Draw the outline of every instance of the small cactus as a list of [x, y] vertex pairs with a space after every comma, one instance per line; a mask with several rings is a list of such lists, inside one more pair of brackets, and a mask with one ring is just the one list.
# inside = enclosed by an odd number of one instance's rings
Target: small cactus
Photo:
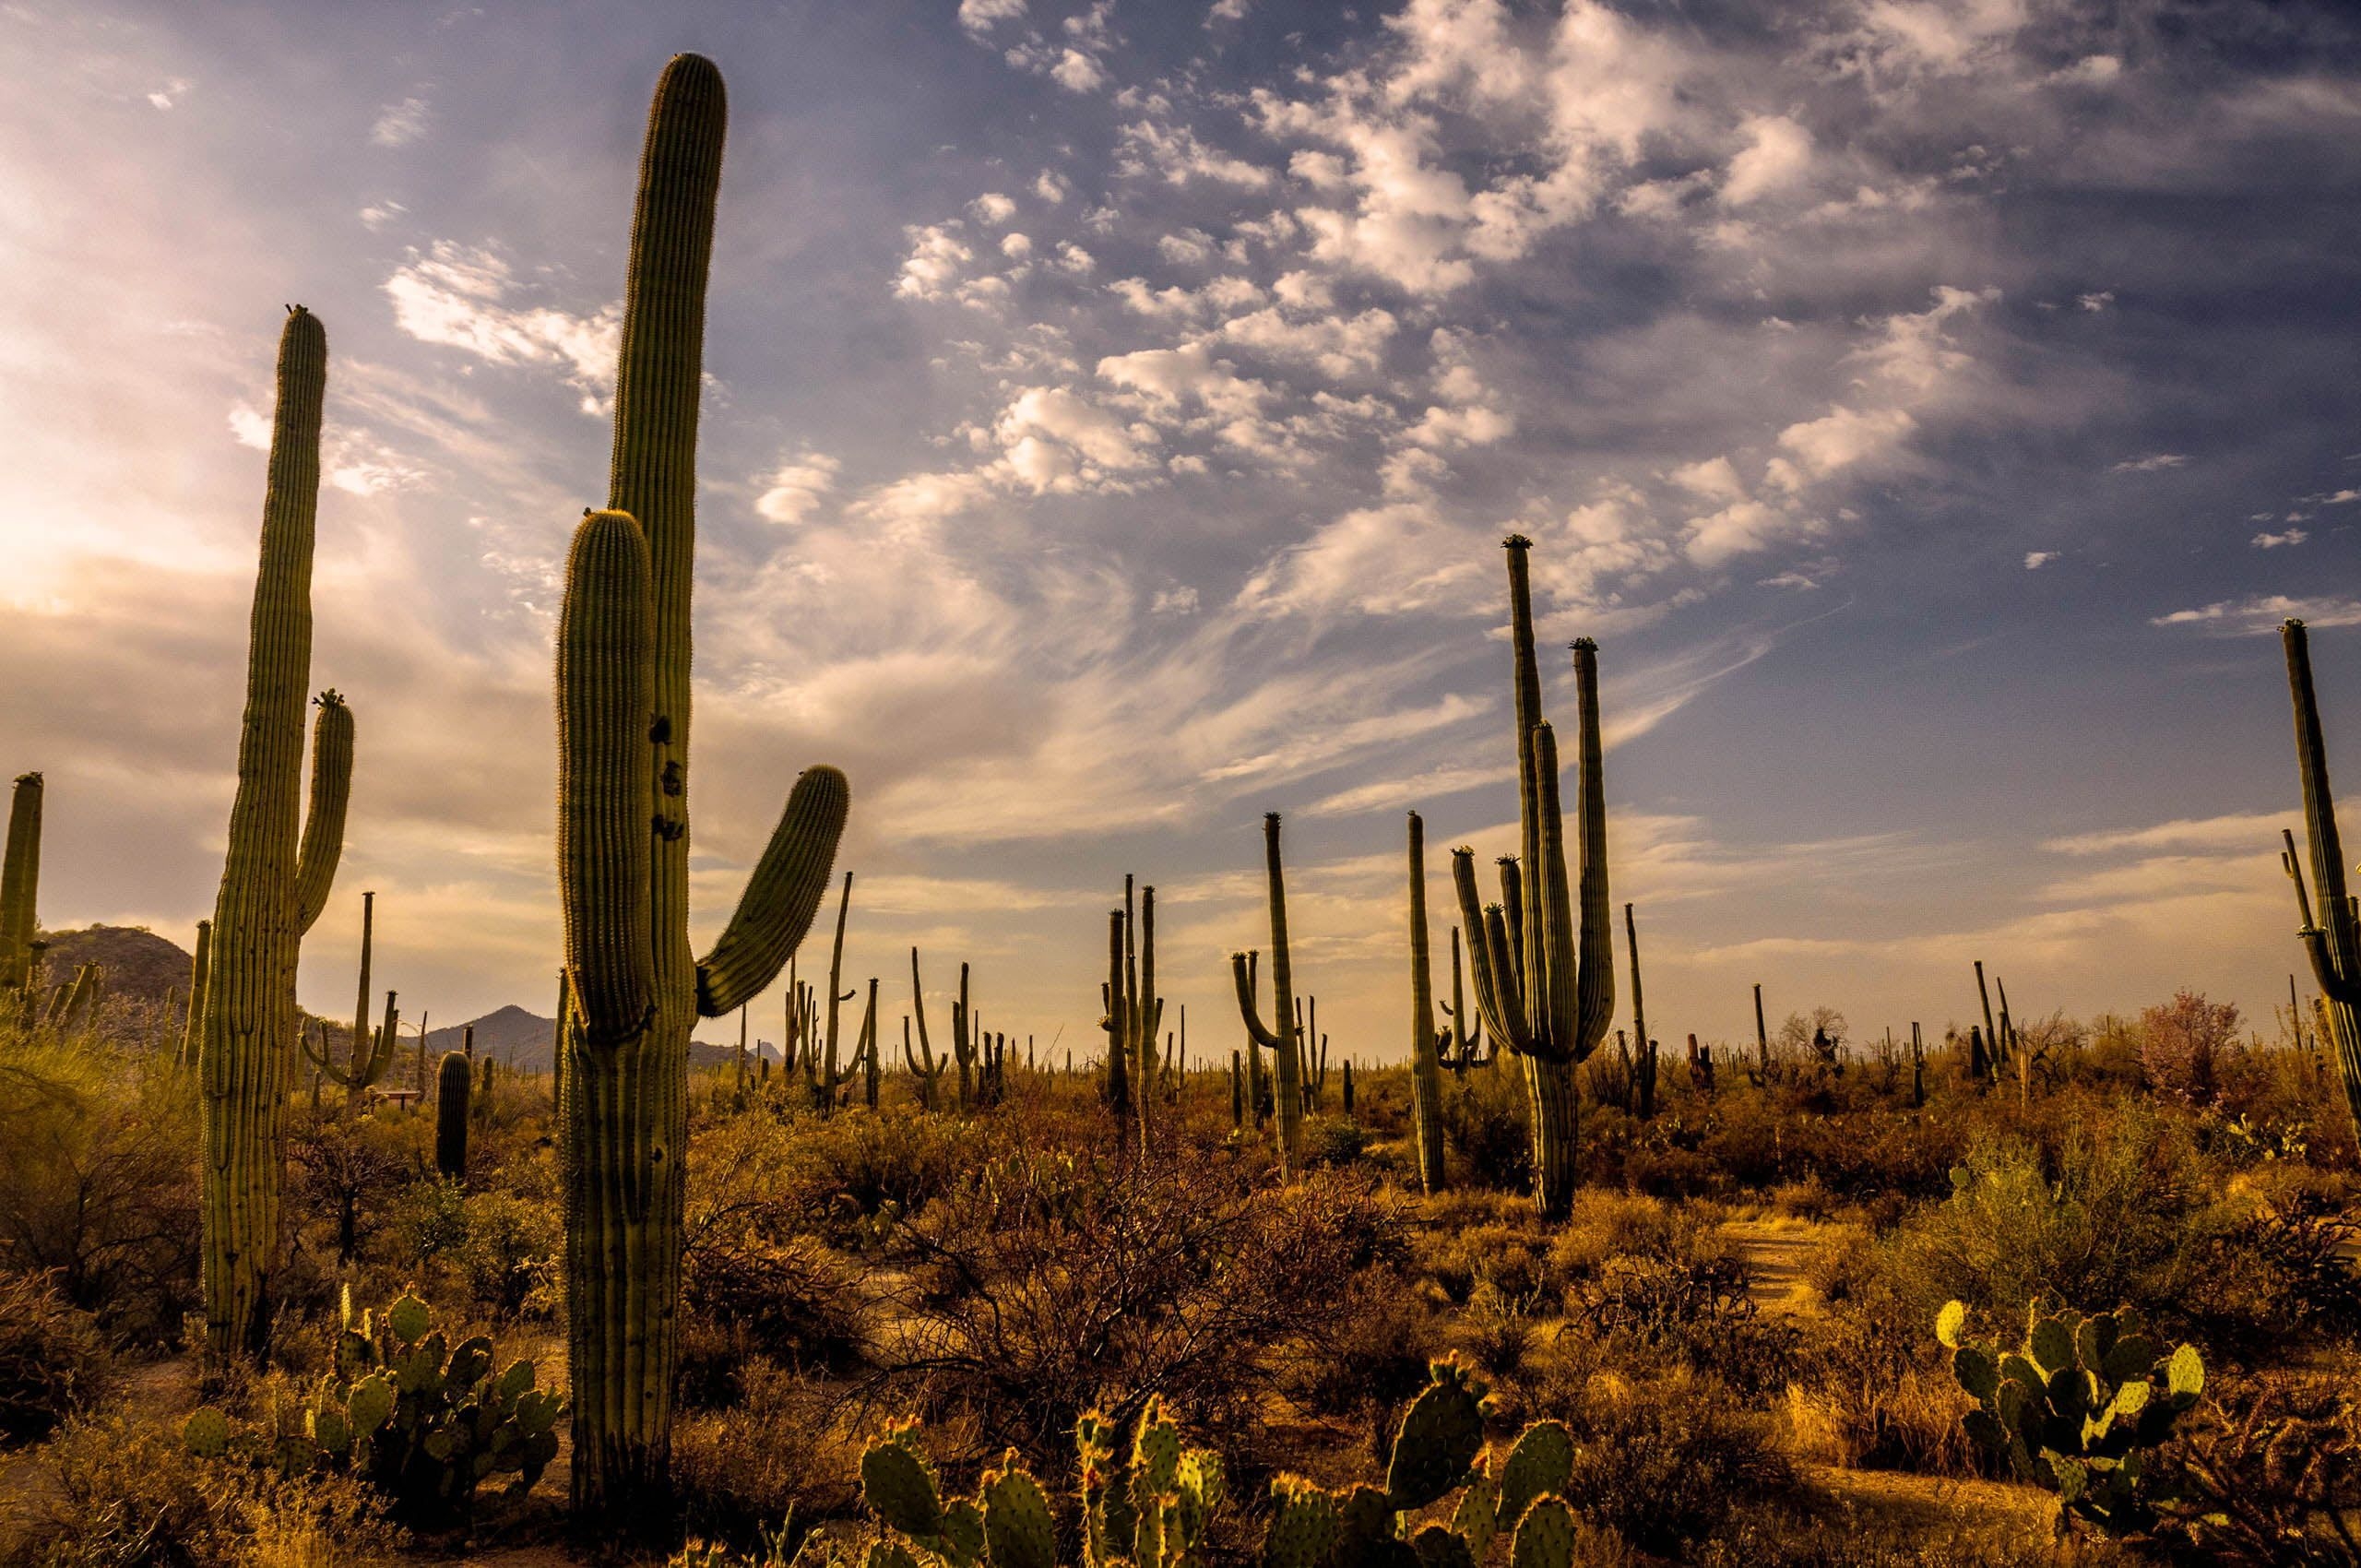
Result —
[[463, 1182], [466, 1175], [473, 1075], [464, 1052], [451, 1051], [443, 1056], [437, 1073], [435, 1158], [438, 1173], [448, 1180]]
[[2037, 1301], [2029, 1309], [2024, 1339], [2016, 1351], [1964, 1341], [1966, 1306], [1953, 1300], [1937, 1315], [1937, 1338], [1952, 1351], [1954, 1378], [1979, 1404], [1962, 1420], [1972, 1439], [2006, 1459], [2014, 1474], [2058, 1494], [2057, 1529], [2061, 1538], [2079, 1520], [2111, 1535], [2135, 1534], [2152, 1526], [2159, 1490], [2148, 1483], [2146, 1458], [2203, 1392], [2204, 1370], [2199, 1351], [2186, 1342], [2166, 1354], [2130, 1307], [2088, 1317], [2070, 1311], [2045, 1314]]

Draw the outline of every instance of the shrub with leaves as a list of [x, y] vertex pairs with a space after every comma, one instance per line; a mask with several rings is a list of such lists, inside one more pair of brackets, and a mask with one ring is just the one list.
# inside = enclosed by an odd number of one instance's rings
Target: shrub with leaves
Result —
[[88, 1406], [107, 1384], [112, 1360], [93, 1316], [65, 1301], [48, 1273], [0, 1275], [0, 1441], [19, 1442], [44, 1436], [71, 1413]]
[[1953, 1352], [1953, 1375], [1979, 1405], [1962, 1422], [1977, 1443], [2005, 1456], [2015, 1475], [2058, 1494], [2057, 1531], [2063, 1536], [2077, 1519], [2112, 1536], [2139, 1534], [2153, 1527], [2161, 1488], [2149, 1483], [2149, 1456], [2203, 1391], [2204, 1372], [2200, 1353], [2186, 1342], [2165, 1355], [2130, 1307], [2089, 1317], [2069, 1311], [2045, 1314], [2037, 1301], [2030, 1308], [2024, 1341], [2013, 1351], [1963, 1341], [1967, 1308], [1953, 1301], [1938, 1315], [1937, 1338]]
[[348, 1294], [333, 1372], [298, 1408], [276, 1408], [264, 1430], [240, 1431], [219, 1408], [196, 1410], [184, 1428], [184, 1443], [199, 1457], [242, 1460], [291, 1476], [315, 1472], [350, 1472], [368, 1481], [409, 1523], [446, 1526], [470, 1517], [480, 1486], [497, 1474], [513, 1475], [507, 1494], [519, 1497], [533, 1485], [558, 1450], [554, 1428], [564, 1403], [556, 1392], [536, 1389], [533, 1363], [521, 1358], [496, 1371], [492, 1341], [477, 1335], [450, 1348], [423, 1301], [406, 1295], [385, 1311], [353, 1314]]

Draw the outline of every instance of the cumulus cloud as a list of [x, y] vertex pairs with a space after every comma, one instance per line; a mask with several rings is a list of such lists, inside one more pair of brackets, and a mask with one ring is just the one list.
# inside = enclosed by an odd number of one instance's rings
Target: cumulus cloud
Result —
[[613, 382], [623, 309], [618, 302], [586, 315], [516, 301], [524, 291], [505, 257], [494, 251], [437, 240], [423, 254], [414, 249], [384, 285], [401, 331], [421, 341], [458, 349], [494, 364], [554, 367], [584, 391], [586, 410], [594, 410]]
[[2139, 457], [2120, 460], [2110, 466], [2109, 473], [2143, 473], [2167, 470], [2186, 466], [2190, 460], [2187, 455], [2172, 453], [2157, 453]]
[[2298, 528], [2290, 528], [2279, 532], [2263, 531], [2256, 533], [2249, 541], [2252, 547], [2260, 549], [2270, 549], [2300, 545], [2310, 537], [2305, 529]]
[[2057, 552], [2042, 551], [2027, 552], [2023, 559], [2025, 570], [2036, 570], [2059, 558]]
[[1027, 0], [960, 0], [957, 14], [958, 24], [973, 35], [988, 34], [999, 22], [1021, 21], [1027, 14]]
[[904, 231], [912, 247], [896, 278], [894, 292], [900, 297], [930, 302], [941, 300], [950, 294], [960, 282], [962, 265], [973, 258], [973, 251], [958, 235], [959, 224], [955, 220], [940, 224], [910, 226]]
[[838, 459], [829, 456], [806, 452], [789, 459], [759, 482], [764, 486], [753, 504], [757, 515], [773, 523], [791, 525], [805, 521], [834, 488], [840, 467]]
[[1732, 158], [1720, 190], [1721, 198], [1727, 206], [1742, 207], [1800, 184], [1809, 172], [1814, 144], [1811, 133], [1791, 117], [1766, 115], [1750, 119], [1741, 129], [1749, 139], [1746, 147]]

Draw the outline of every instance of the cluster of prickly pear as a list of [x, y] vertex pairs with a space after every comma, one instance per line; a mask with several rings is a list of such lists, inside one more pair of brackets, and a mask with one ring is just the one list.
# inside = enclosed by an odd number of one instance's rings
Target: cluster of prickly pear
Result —
[[[1441, 1361], [1430, 1367], [1430, 1383], [1405, 1416], [1394, 1438], [1384, 1488], [1363, 1485], [1334, 1492], [1298, 1478], [1283, 1478], [1275, 1485], [1274, 1510], [1261, 1560], [1271, 1568], [1419, 1568], [1432, 1564], [1473, 1565], [1484, 1562], [1496, 1538], [1512, 1540], [1512, 1562], [1521, 1568], [1571, 1568], [1581, 1529], [1562, 1493], [1571, 1475], [1575, 1450], [1570, 1431], [1559, 1422], [1543, 1421], [1526, 1427], [1495, 1467], [1486, 1461], [1481, 1387], [1455, 1362]], [[1460, 1494], [1447, 1520], [1418, 1521], [1455, 1491]]]
[[347, 1292], [334, 1369], [298, 1408], [279, 1410], [269, 1431], [238, 1433], [224, 1412], [208, 1406], [195, 1412], [183, 1428], [185, 1445], [199, 1457], [229, 1457], [274, 1466], [284, 1475], [338, 1470], [363, 1478], [412, 1522], [445, 1522], [468, 1517], [481, 1484], [497, 1475], [512, 1475], [508, 1492], [519, 1495], [534, 1484], [557, 1452], [556, 1423], [564, 1408], [562, 1395], [536, 1387], [533, 1362], [519, 1358], [498, 1369], [492, 1340], [477, 1335], [450, 1348], [423, 1301], [406, 1295], [383, 1312], [354, 1313]]
[[2185, 1342], [2166, 1355], [2129, 1306], [2089, 1317], [2066, 1310], [2050, 1315], [2033, 1304], [2023, 1346], [2015, 1351], [1963, 1342], [1966, 1308], [1956, 1300], [1944, 1306], [1937, 1320], [1937, 1337], [1953, 1351], [1953, 1375], [1980, 1406], [1964, 1418], [1964, 1430], [1980, 1444], [2006, 1457], [2017, 1477], [2053, 1491], [2060, 1503], [2056, 1526], [2061, 1535], [2079, 1518], [2111, 1535], [2135, 1533], [2153, 1525], [2157, 1494], [2145, 1475], [2145, 1455], [2169, 1434], [2178, 1417], [2195, 1404], [2203, 1389], [2203, 1365], [2197, 1348]]
[[[1200, 1562], [1208, 1520], [1223, 1501], [1223, 1469], [1217, 1455], [1186, 1447], [1159, 1401], [1150, 1400], [1126, 1446], [1120, 1424], [1093, 1412], [1077, 1423], [1084, 1568], [1190, 1568]], [[863, 1454], [861, 1471], [865, 1500], [890, 1537], [867, 1558], [870, 1568], [911, 1568], [911, 1547], [955, 1568], [1057, 1568], [1054, 1516], [1045, 1490], [1010, 1455], [1001, 1468], [986, 1473], [974, 1498], [946, 1500], [913, 1441], [913, 1425], [903, 1422]]]

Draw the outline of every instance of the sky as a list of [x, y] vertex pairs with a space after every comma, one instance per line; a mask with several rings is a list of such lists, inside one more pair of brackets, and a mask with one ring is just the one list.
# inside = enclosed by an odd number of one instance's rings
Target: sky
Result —
[[2240, 1004], [2267, 1033], [2298, 957], [2276, 832], [2299, 818], [2278, 622], [2308, 620], [2335, 763], [2361, 773], [2361, 20], [2345, 6], [1970, 0], [1323, 4], [1199, 0], [308, 6], [0, 2], [0, 768], [47, 773], [44, 923], [140, 922], [186, 943], [216, 891], [234, 766], [277, 331], [290, 302], [320, 315], [331, 347], [313, 681], [352, 703], [360, 756], [337, 897], [303, 947], [303, 1000], [332, 1015], [348, 1005], [362, 888], [377, 891], [377, 974], [445, 1024], [553, 991], [552, 627], [571, 521], [601, 501], [634, 172], [649, 86], [672, 52], [708, 53], [728, 79], [731, 115], [710, 297], [700, 474], [692, 930], [717, 933], [798, 769], [825, 760], [850, 776], [848, 982], [882, 976], [889, 1039], [916, 943], [938, 1008], [967, 959], [986, 1026], [1094, 1053], [1107, 915], [1128, 870], [1158, 888], [1162, 989], [1212, 1061], [1240, 1042], [1226, 955], [1264, 944], [1261, 816], [1284, 813], [1294, 966], [1339, 1054], [1398, 1059], [1408, 1042], [1403, 813], [1424, 814], [1438, 968], [1453, 920], [1445, 849], [1514, 847], [1502, 535], [1531, 536], [1549, 711], [1571, 721], [1571, 637], [1601, 645], [1613, 900], [1635, 903], [1655, 1038], [1748, 1039], [1757, 981], [1772, 1016], [1836, 1006], [1857, 1036], [1969, 1021], [1981, 958], [2024, 1016], [2136, 1010], [2185, 986]]

